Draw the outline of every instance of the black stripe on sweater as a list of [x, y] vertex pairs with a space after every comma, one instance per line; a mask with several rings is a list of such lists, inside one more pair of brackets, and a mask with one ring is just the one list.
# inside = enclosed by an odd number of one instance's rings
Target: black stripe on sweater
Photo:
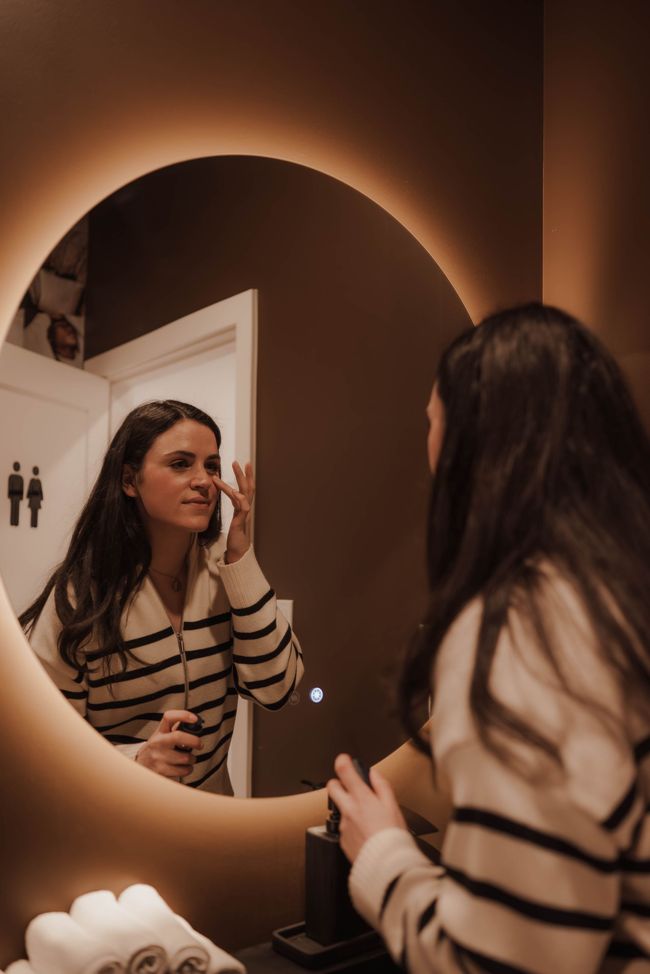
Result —
[[231, 607], [232, 614], [236, 616], [245, 616], [253, 614], [258, 611], [274, 597], [275, 593], [273, 589], [268, 589], [270, 590], [255, 603], [249, 606], [242, 608], [237, 608]]
[[96, 688], [116, 683], [123, 683], [156, 673], [160, 672], [170, 667], [181, 663], [181, 657], [178, 652], [153, 664], [140, 666], [139, 668], [125, 671], [119, 673], [96, 679], [89, 678], [88, 683], [90, 687]]
[[627, 901], [622, 901], [621, 906], [622, 910], [636, 916], [646, 917], [650, 917], [650, 904], [642, 903], [638, 903]]
[[250, 632], [243, 632], [233, 629], [233, 635], [236, 639], [243, 640], [253, 640], [265, 637], [274, 631], [277, 627], [277, 620], [273, 619], [267, 626], [261, 629]]
[[233, 654], [233, 662], [236, 663], [255, 665], [267, 662], [279, 656], [289, 643], [292, 636], [292, 631], [289, 625], [287, 630], [276, 648], [272, 651], [268, 653], [250, 657], [245, 655], [237, 654]]
[[636, 874], [646, 874], [650, 873], [650, 859], [641, 859], [637, 860], [624, 857], [620, 861], [620, 868], [622, 872]]
[[204, 763], [214, 756], [214, 755], [223, 745], [225, 743], [231, 739], [233, 734], [233, 729], [226, 734], [223, 735], [214, 747], [207, 753], [198, 755], [196, 759], [196, 764]]
[[464, 955], [469, 960], [476, 965], [490, 974], [532, 974], [529, 970], [511, 964], [468, 948], [446, 934], [447, 938], [454, 947], [458, 954]]
[[104, 735], [105, 739], [114, 744], [128, 744], [145, 743], [146, 739], [127, 736], [125, 735], [115, 735], [110, 734]]
[[[230, 720], [236, 716], [236, 710], [225, 713], [217, 723], [213, 725], [203, 727], [200, 736], [203, 739], [214, 735], [222, 728], [223, 724]], [[212, 752], [206, 752], [206, 755], [197, 755], [197, 761], [206, 761]]]
[[188, 786], [196, 788], [199, 787], [222, 767], [227, 758], [228, 750], [226, 752], [216, 765], [201, 778], [195, 781], [188, 782]]
[[[256, 698], [254, 698], [258, 704], [264, 708], [264, 709], [272, 711], [281, 709], [288, 701], [295, 688], [296, 682], [296, 674], [289, 688], [283, 696], [277, 701], [270, 703], [263, 702]], [[248, 694], [246, 691], [240, 690], [241, 695], [253, 696], [252, 694]]]
[[141, 723], [144, 722], [161, 722], [163, 715], [163, 711], [142, 713], [107, 725], [94, 724], [90, 725], [98, 732], [105, 736], [111, 731], [130, 723], [135, 722]]
[[88, 710], [93, 712], [102, 711], [114, 710], [131, 707], [150, 702], [164, 696], [183, 693], [185, 688], [183, 684], [169, 685], [149, 694], [120, 701], [109, 701], [102, 703], [88, 703]]
[[[164, 629], [144, 636], [124, 641], [124, 650], [131, 651], [143, 646], [152, 644], [174, 635], [173, 627], [169, 626]], [[86, 654], [86, 662], [94, 662], [103, 658], [113, 655], [116, 650], [104, 650], [106, 649]]]
[[[117, 700], [100, 703], [88, 703], [88, 709], [96, 712], [131, 707], [147, 703], [165, 696], [184, 692], [184, 684], [174, 684], [176, 685], [163, 687], [149, 694], [122, 700]], [[233, 667], [230, 666], [216, 674], [210, 674], [189, 682], [189, 688], [194, 689], [227, 677]]]
[[184, 621], [183, 626], [183, 631], [189, 631], [202, 629], [229, 622], [231, 618], [230, 612], [228, 612], [195, 621]]
[[379, 917], [382, 918], [394, 891], [403, 874], [399, 874], [389, 882], [384, 892], [379, 911]]
[[245, 681], [246, 687], [251, 691], [272, 686], [283, 681], [286, 676], [287, 669], [285, 668], [282, 672], [266, 678], [255, 681]]
[[634, 754], [636, 762], [639, 763], [650, 753], [650, 737], [648, 737], [638, 742], [634, 747]]
[[579, 929], [602, 931], [610, 931], [616, 918], [587, 912], [551, 907], [516, 895], [494, 884], [472, 878], [462, 871], [445, 864], [446, 875], [472, 895], [497, 903], [520, 914], [548, 924]]
[[206, 658], [223, 653], [232, 648], [233, 644], [232, 638], [227, 641], [213, 646], [195, 650], [190, 650], [185, 652], [186, 659], [191, 660], [202, 658]]
[[475, 825], [510, 836], [579, 861], [599, 872], [609, 874], [619, 870], [619, 857], [613, 860], [594, 856], [562, 838], [532, 828], [512, 819], [483, 809], [462, 806], [455, 809], [451, 819], [459, 823]]
[[216, 674], [208, 674], [202, 677], [190, 681], [188, 685], [190, 690], [192, 690], [201, 687], [228, 677], [232, 670], [232, 665], [230, 665]]
[[63, 695], [70, 700], [85, 700], [88, 696], [88, 690], [74, 691], [62, 690]]
[[[164, 714], [163, 711], [152, 711], [154, 712], [141, 713], [107, 725], [93, 724], [94, 729], [103, 734], [117, 728], [133, 722], [158, 722], [162, 720]], [[226, 693], [217, 698], [214, 698], [199, 705], [192, 705], [192, 711], [196, 714], [221, 706], [225, 701], [229, 695], [236, 695], [236, 690], [233, 688], [229, 688]]]
[[[88, 679], [88, 685], [95, 688], [119, 682], [126, 682], [161, 672], [169, 667], [183, 663], [180, 653], [176, 653], [171, 656], [152, 664], [142, 666], [116, 674], [96, 679]], [[232, 639], [227, 642], [196, 650], [186, 651], [185, 656], [189, 660], [211, 657], [227, 651], [232, 648]]]
[[645, 953], [638, 945], [632, 943], [612, 941], [607, 949], [606, 956], [611, 957], [634, 959], [633, 958], [650, 958], [650, 954]]
[[601, 823], [602, 827], [608, 831], [614, 831], [623, 821], [629, 813], [635, 801], [637, 790], [637, 782], [634, 780], [629, 790], [623, 798], [607, 818]]
[[429, 924], [436, 914], [437, 904], [437, 898], [432, 901], [432, 902], [422, 913], [418, 919], [417, 928], [418, 935]]

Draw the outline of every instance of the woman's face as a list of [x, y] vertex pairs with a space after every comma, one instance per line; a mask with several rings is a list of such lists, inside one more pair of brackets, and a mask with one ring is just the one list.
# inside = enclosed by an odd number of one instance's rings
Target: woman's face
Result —
[[429, 428], [427, 442], [427, 447], [429, 466], [432, 474], [434, 473], [437, 465], [444, 433], [444, 407], [437, 391], [437, 384], [434, 384], [429, 402], [426, 410], [429, 423]]
[[215, 435], [208, 427], [193, 420], [182, 419], [158, 436], [145, 455], [141, 468], [134, 474], [128, 466], [124, 468], [123, 487], [126, 494], [137, 499], [139, 511], [148, 531], [164, 526], [200, 533], [207, 529], [219, 493], [211, 477], [220, 473], [220, 461]]

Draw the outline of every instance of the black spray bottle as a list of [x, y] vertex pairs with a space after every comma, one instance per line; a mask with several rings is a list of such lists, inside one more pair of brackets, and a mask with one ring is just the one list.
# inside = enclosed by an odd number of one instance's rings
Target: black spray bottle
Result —
[[[369, 931], [369, 927], [354, 909], [348, 893], [348, 880], [350, 865], [341, 849], [339, 831], [340, 813], [334, 802], [329, 798], [328, 805], [330, 815], [325, 825], [309, 828], [306, 834], [306, 891], [305, 934], [313, 940], [325, 946], [352, 938]], [[355, 758], [353, 762], [361, 777], [369, 784], [368, 770]]]

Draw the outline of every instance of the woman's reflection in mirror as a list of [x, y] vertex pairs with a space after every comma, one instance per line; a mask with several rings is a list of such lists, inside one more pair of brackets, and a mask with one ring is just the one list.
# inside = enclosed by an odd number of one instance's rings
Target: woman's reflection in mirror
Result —
[[[226, 762], [239, 696], [272, 710], [284, 706], [303, 674], [302, 653], [293, 631], [277, 607], [275, 595], [258, 564], [249, 539], [249, 519], [255, 488], [252, 467], [233, 463], [236, 489], [221, 479], [220, 455], [221, 433], [213, 419], [194, 406], [173, 399], [139, 405], [126, 418], [110, 443], [98, 478], [75, 527], [66, 557], [53, 573], [39, 596], [19, 619], [35, 652], [68, 701], [92, 726], [125, 755], [160, 774], [195, 787], [223, 794], [232, 794]], [[224, 493], [234, 511], [226, 539], [221, 533], [221, 500]], [[180, 730], [178, 724], [195, 722], [197, 715], [204, 721], [201, 736]]]
[[[383, 933], [392, 955], [413, 974], [438, 971], [618, 971], [648, 968], [650, 930], [650, 442], [617, 364], [596, 338], [567, 313], [535, 303], [497, 314], [457, 338], [442, 356], [429, 406], [428, 455], [433, 477], [426, 535], [430, 600], [427, 616], [407, 654], [398, 691], [402, 718], [413, 741], [433, 759], [438, 786], [448, 794], [453, 810], [442, 848], [442, 868], [430, 864], [409, 837], [389, 783], [373, 770], [369, 789], [357, 775], [348, 756], [340, 755], [328, 790], [341, 811], [341, 844], [353, 864], [349, 885], [356, 908]], [[429, 693], [434, 697], [429, 739], [421, 737], [419, 718]]]

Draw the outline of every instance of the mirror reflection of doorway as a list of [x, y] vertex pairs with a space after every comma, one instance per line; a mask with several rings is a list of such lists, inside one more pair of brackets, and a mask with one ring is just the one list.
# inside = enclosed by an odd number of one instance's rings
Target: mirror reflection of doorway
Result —
[[[0, 407], [12, 418], [0, 445], [1, 468], [11, 475], [15, 461], [29, 474], [36, 464], [47, 490], [36, 530], [32, 529], [26, 489], [18, 526], [11, 523], [11, 499], [7, 493], [0, 529], [0, 572], [17, 615], [29, 605], [65, 553], [71, 531], [98, 472], [101, 460], [112, 436], [128, 412], [139, 403], [153, 399], [177, 399], [195, 404], [214, 418], [222, 431], [222, 464], [226, 481], [230, 481], [232, 460], [255, 460], [254, 439], [256, 338], [256, 291], [249, 290], [190, 314], [87, 361], [85, 371], [69, 370], [66, 366], [10, 344], [4, 346], [0, 355]], [[249, 703], [241, 700], [229, 756], [230, 777], [237, 796], [250, 795], [252, 722]], [[223, 505], [225, 531], [230, 521], [230, 507]]]

